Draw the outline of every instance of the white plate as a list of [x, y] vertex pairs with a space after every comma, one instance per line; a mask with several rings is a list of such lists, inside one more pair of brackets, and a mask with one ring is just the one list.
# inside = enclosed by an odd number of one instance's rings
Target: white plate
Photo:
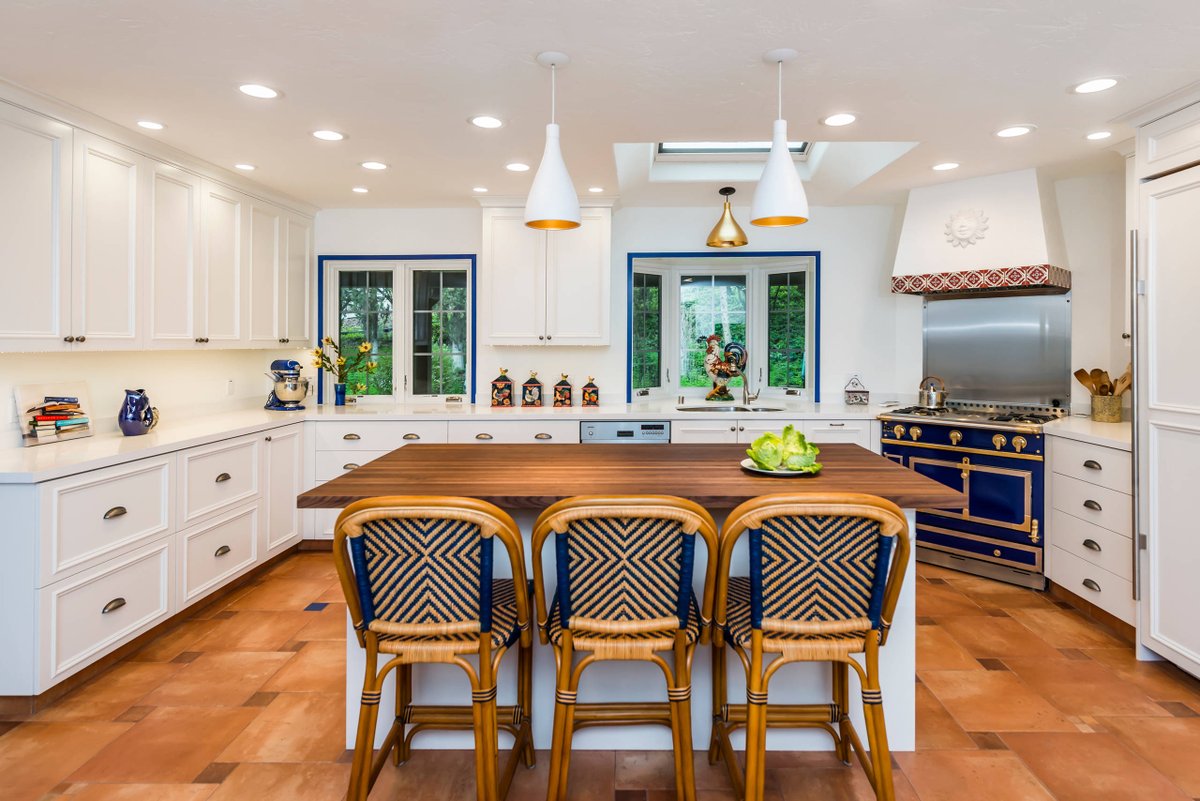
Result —
[[752, 459], [746, 458], [741, 461], [741, 467], [745, 470], [749, 472], [776, 477], [796, 477], [805, 476], [812, 477], [820, 474], [820, 470], [813, 472], [782, 470], [782, 471], [762, 469], [756, 465]]

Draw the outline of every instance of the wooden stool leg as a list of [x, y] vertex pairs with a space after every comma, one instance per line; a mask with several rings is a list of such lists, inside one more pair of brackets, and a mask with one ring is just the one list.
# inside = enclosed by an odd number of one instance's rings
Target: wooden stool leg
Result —
[[568, 698], [573, 705], [574, 699], [569, 692], [571, 668], [573, 663], [569, 632], [564, 632], [563, 641], [559, 648], [558, 658], [559, 662], [555, 696], [554, 719], [552, 733], [551, 752], [547, 792], [547, 801], [559, 801], [559, 778], [563, 770], [564, 734], [567, 718]]
[[[402, 721], [407, 708], [412, 702], [412, 665], [401, 665], [396, 671], [396, 719]], [[402, 722], [399, 724], [400, 733], [392, 752], [393, 765], [398, 766], [407, 762], [411, 755], [406, 737], [407, 725]]]
[[523, 761], [526, 767], [530, 769], [536, 766], [536, 753], [532, 733], [532, 659], [533, 651], [532, 646], [521, 645], [519, 649], [518, 658], [518, 703], [522, 713], [523, 719], [520, 725], [528, 734], [523, 751]]
[[[848, 708], [849, 666], [843, 662], [832, 662], [833, 695], [832, 700], [837, 709], [840, 717], [848, 714]], [[839, 759], [845, 764], [850, 765], [850, 743], [846, 735], [846, 726], [839, 721], [833, 721], [839, 733], [836, 748], [836, 753]]]
[[763, 678], [763, 656], [760, 631], [754, 630], [752, 637], [752, 650], [750, 670], [747, 679], [746, 771], [745, 776], [745, 801], [763, 801], [765, 778], [764, 763], [766, 711], [767, 695]]
[[865, 650], [867, 681], [867, 686], [862, 688], [864, 711], [867, 721], [869, 747], [875, 771], [875, 793], [878, 801], [894, 801], [895, 794], [890, 752], [888, 744], [879, 680], [877, 635], [869, 634], [867, 640], [867, 646]]
[[374, 737], [380, 699], [379, 678], [376, 673], [377, 659], [373, 643], [368, 643], [364, 682], [361, 699], [358, 725], [348, 793], [348, 801], [366, 801], [369, 789], [374, 749]]
[[712, 715], [713, 720], [710, 732], [710, 740], [708, 752], [708, 760], [710, 765], [714, 765], [721, 759], [721, 747], [719, 739], [719, 734], [721, 723], [721, 710], [727, 702], [726, 667], [726, 656], [723, 644], [714, 643], [711, 648]]
[[677, 755], [677, 794], [685, 801], [695, 801], [695, 776], [690, 699], [691, 701], [690, 673], [688, 666], [688, 648], [684, 643], [682, 635], [677, 635], [675, 647], [675, 686], [667, 690], [674, 712], [673, 719], [677, 729], [675, 740]]

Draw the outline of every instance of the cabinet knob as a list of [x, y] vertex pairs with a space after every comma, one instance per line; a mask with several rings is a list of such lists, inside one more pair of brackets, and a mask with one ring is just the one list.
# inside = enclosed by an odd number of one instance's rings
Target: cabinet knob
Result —
[[744, 426], [739, 425], [737, 430], [739, 431], [743, 431], [745, 430]]
[[227, 545], [223, 545], [218, 547], [214, 553], [214, 557], [221, 557], [230, 553], [232, 549]]
[[492, 440], [493, 436], [488, 433], [479, 433], [475, 435], [475, 439], [480, 440]]
[[105, 512], [102, 519], [107, 520], [126, 515], [128, 510], [123, 506], [115, 506]]
[[549, 340], [553, 339], [552, 338], [552, 335], [546, 335], [546, 339]]
[[545, 336], [543, 335], [539, 335], [538, 338], [540, 341], [544, 341], [545, 340]]
[[1101, 588], [1099, 584], [1092, 579], [1088, 578], [1082, 581], [1082, 585], [1086, 588], [1092, 591], [1097, 592], [1101, 592]]
[[272, 437], [268, 435], [264, 438], [266, 442], [270, 442], [272, 441]]
[[231, 480], [231, 475], [226, 472], [222, 472], [215, 478], [215, 483], [223, 483]]
[[199, 337], [196, 337], [195, 340], [196, 344], [197, 342], [198, 344], [203, 342], [203, 338]]
[[552, 439], [552, 435], [543, 432], [541, 433], [537, 433], [534, 438], [538, 440], [548, 440]]
[[1094, 460], [1088, 459], [1083, 462], [1083, 467], [1088, 469], [1097, 470], [1102, 470], [1101, 464]]
[[732, 424], [729, 429], [732, 432], [736, 432], [736, 426], [732, 426]]
[[1082, 541], [1082, 545], [1086, 548], [1093, 551], [1098, 552], [1102, 551], [1101, 546], [1094, 540], [1089, 538]]
[[1131, 334], [1129, 333], [1122, 333], [1121, 337], [1123, 340], [1127, 340], [1131, 339]]
[[285, 342], [286, 340], [283, 338], [279, 338], [278, 341], [281, 344]]
[[127, 604], [126, 599], [123, 597], [117, 597], [105, 604], [101, 611], [103, 615], [118, 610]]
[[81, 335], [75, 339], [76, 342], [81, 343], [86, 341], [86, 336]]
[[401, 438], [407, 441], [415, 441], [420, 439], [420, 435], [415, 433], [407, 433]]
[[361, 439], [360, 435], [356, 433], [348, 433], [343, 436], [343, 440], [350, 441], [357, 441]]
[[75, 342], [75, 337], [73, 336], [67, 336], [65, 337], [64, 338], [64, 342], [71, 343]]

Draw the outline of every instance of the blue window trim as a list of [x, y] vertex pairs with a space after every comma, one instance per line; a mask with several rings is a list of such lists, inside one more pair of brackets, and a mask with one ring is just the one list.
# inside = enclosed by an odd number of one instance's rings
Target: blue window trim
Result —
[[739, 253], [721, 253], [688, 251], [684, 252], [627, 252], [627, 311], [626, 396], [627, 403], [632, 403], [632, 359], [634, 259], [651, 258], [724, 258], [787, 257], [812, 257], [814, 261], [814, 287], [816, 295], [814, 322], [813, 362], [811, 373], [813, 380], [813, 403], [820, 403], [820, 353], [821, 331], [821, 251], [758, 251]]
[[[324, 313], [325, 303], [324, 280], [324, 269], [326, 261], [421, 261], [444, 260], [465, 260], [469, 262], [468, 271], [470, 290], [470, 325], [469, 332], [471, 359], [469, 369], [468, 402], [474, 404], [476, 381], [476, 297], [477, 254], [455, 254], [365, 255], [318, 255], [317, 260], [318, 271], [317, 282], [318, 305], [317, 344], [324, 338]], [[317, 405], [323, 404], [323, 370], [318, 369], [317, 378]]]

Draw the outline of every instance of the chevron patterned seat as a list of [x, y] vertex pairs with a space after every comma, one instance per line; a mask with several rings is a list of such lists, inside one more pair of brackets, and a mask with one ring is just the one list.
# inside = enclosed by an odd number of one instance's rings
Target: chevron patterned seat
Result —
[[[528, 768], [534, 765], [530, 707], [532, 688], [531, 584], [525, 580], [522, 536], [511, 517], [491, 504], [465, 497], [379, 497], [356, 502], [341, 512], [335, 527], [334, 558], [358, 641], [366, 653], [366, 670], [347, 800], [364, 801], [389, 754], [397, 765], [409, 758], [412, 736], [427, 729], [473, 730], [476, 744], [475, 775], [478, 801], [498, 801], [506, 795], [518, 762], [523, 759]], [[417, 665], [448, 664], [462, 668], [471, 683], [471, 704], [458, 707], [413, 704], [412, 670]], [[396, 671], [396, 715], [377, 758], [374, 753], [374, 736], [383, 683], [390, 672]], [[502, 658], [513, 645], [518, 646], [517, 704], [498, 708], [496, 678]], [[497, 770], [498, 733], [501, 728], [516, 738], [502, 775]], [[493, 564], [497, 541], [511, 569], [512, 579], [494, 579]]]
[[[713, 727], [708, 756], [712, 763], [724, 758], [736, 790], [748, 801], [763, 801], [766, 734], [768, 727], [819, 728], [832, 735], [839, 758], [848, 762], [851, 748], [858, 757], [879, 801], [895, 801], [879, 680], [879, 648], [885, 643], [909, 556], [908, 525], [903, 513], [891, 502], [867, 494], [773, 494], [748, 501], [731, 512], [721, 532], [713, 652]], [[771, 678], [789, 662], [829, 661], [832, 666], [832, 704], [769, 704], [768, 689]], [[852, 668], [859, 678], [870, 747], [868, 755], [849, 717], [849, 672]], [[726, 645], [736, 650], [746, 674], [746, 703], [728, 703]], [[748, 535], [748, 577], [730, 577], [732, 553], [742, 535]], [[741, 773], [730, 737], [731, 731], [746, 728], [746, 763]], [[863, 665], [851, 657], [863, 653]]]
[[[695, 801], [690, 718], [690, 664], [695, 645], [708, 637], [715, 577], [716, 526], [709, 513], [692, 502], [668, 496], [582, 496], [558, 502], [543, 512], [534, 525], [533, 552], [535, 597], [540, 637], [555, 648], [558, 668], [548, 801], [566, 799], [573, 731], [579, 726], [664, 724], [671, 727], [675, 754], [677, 798]], [[665, 702], [606, 703], [577, 703], [578, 686], [584, 669], [604, 660], [639, 660], [658, 666], [667, 680]], [[691, 587], [696, 540], [701, 538], [709, 558], [702, 601], [698, 603]], [[549, 539], [555, 549], [557, 585], [549, 609], [540, 551]]]

